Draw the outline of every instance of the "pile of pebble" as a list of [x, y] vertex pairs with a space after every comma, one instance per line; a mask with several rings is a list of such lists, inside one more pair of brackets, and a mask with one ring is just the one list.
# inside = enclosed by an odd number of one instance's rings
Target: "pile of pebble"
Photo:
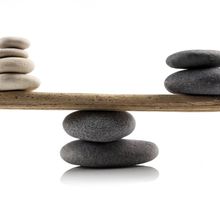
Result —
[[198, 95], [220, 95], [220, 51], [212, 50], [189, 50], [187, 51], [183, 51], [173, 54], [167, 58], [166, 62], [168, 66], [181, 69], [187, 69], [180, 71], [176, 72], [166, 78], [165, 82], [165, 86], [167, 90], [173, 93], [181, 94]]
[[101, 168], [120, 167], [127, 167], [153, 160], [158, 154], [158, 148], [154, 143], [140, 140], [122, 139], [124, 137], [130, 134], [135, 128], [135, 120], [130, 113], [121, 111], [103, 111], [88, 110], [84, 111], [77, 111], [70, 114], [64, 119], [63, 124], [64, 130], [71, 136], [81, 140], [75, 140], [67, 144], [62, 148], [60, 153], [62, 158], [67, 162], [85, 167]]
[[39, 80], [35, 77], [31, 75], [26, 74], [31, 72], [34, 68], [33, 62], [28, 58], [28, 53], [24, 50], [30, 46], [29, 41], [23, 38], [15, 37], [5, 37], [0, 39], [0, 91], [23, 90], [33, 90], [37, 88], [40, 84]]

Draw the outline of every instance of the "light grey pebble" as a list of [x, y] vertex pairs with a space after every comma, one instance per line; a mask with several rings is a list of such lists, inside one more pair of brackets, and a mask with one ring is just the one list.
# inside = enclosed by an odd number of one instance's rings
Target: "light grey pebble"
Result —
[[158, 153], [158, 148], [154, 143], [140, 140], [136, 140], [120, 139], [122, 140], [112, 142], [102, 143], [90, 142], [79, 140], [71, 142], [64, 146], [61, 150], [60, 154], [63, 159], [67, 162], [72, 164], [79, 165], [85, 167], [101, 168], [122, 167], [126, 167], [147, 162], [152, 160], [157, 157]]
[[119, 111], [94, 111], [77, 111], [70, 114], [64, 119], [63, 124], [64, 130], [70, 135], [77, 138], [88, 141], [101, 142], [105, 142], [114, 141], [122, 138], [130, 134], [134, 130], [135, 126], [135, 120], [131, 114], [127, 112]]
[[35, 77], [31, 75], [21, 74], [14, 74], [8, 73], [10, 74], [0, 74], [0, 91], [4, 91], [19, 90], [33, 90], [40, 86], [40, 81]]
[[9, 57], [11, 58], [6, 58], [0, 59], [0, 73], [6, 73], [10, 72], [17, 73], [27, 73], [31, 72], [34, 68], [34, 63], [29, 59], [21, 58], [15, 57], [17, 58], [12, 57], [14, 58]]
[[220, 65], [220, 51], [212, 50], [185, 50], [187, 51], [183, 51], [175, 53], [169, 56], [166, 61], [167, 65], [174, 68], [188, 69], [197, 68], [202, 68], [219, 67]]
[[28, 53], [24, 50], [13, 48], [3, 48], [5, 49], [0, 49], [0, 58], [11, 57], [17, 57], [26, 58], [28, 57]]
[[174, 73], [167, 77], [164, 84], [165, 84], [166, 89], [172, 93], [184, 94], [197, 95], [220, 95], [220, 68], [208, 68], [204, 69], [186, 70]]
[[27, 39], [19, 37], [2, 37], [4, 38], [0, 38], [0, 48], [12, 48], [25, 49], [29, 47], [30, 46], [30, 42]]

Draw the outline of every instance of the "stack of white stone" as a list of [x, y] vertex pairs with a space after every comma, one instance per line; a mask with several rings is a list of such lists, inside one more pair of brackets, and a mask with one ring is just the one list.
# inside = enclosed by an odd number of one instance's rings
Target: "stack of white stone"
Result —
[[30, 46], [29, 41], [23, 38], [15, 37], [5, 37], [0, 39], [0, 91], [26, 90], [33, 90], [40, 86], [40, 81], [35, 77], [29, 74], [34, 68], [34, 64], [28, 57], [28, 53], [24, 50]]

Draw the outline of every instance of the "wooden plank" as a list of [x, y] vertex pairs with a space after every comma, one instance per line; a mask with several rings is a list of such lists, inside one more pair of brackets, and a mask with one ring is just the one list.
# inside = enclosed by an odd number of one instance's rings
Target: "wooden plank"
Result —
[[0, 92], [0, 109], [23, 109], [56, 110], [112, 110], [135, 111], [181, 111], [185, 112], [200, 111], [220, 111], [220, 96], [197, 96], [175, 95], [169, 95], [163, 94], [159, 95], [117, 94], [98, 94], [76, 93], [55, 93], [33, 92], [13, 91], [15, 92]]

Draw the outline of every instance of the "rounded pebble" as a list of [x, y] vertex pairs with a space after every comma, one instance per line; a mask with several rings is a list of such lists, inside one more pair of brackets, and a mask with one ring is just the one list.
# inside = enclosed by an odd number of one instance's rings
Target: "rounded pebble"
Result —
[[166, 61], [167, 65], [174, 68], [190, 69], [197, 68], [202, 68], [219, 67], [220, 65], [220, 51], [212, 50], [186, 50], [188, 51], [183, 51], [175, 53], [169, 56]]
[[34, 64], [30, 59], [20, 58], [2, 58], [4, 59], [0, 59], [0, 73], [6, 73], [10, 72], [17, 73], [27, 73], [31, 72], [34, 68]]
[[220, 68], [207, 68], [205, 69], [185, 70], [174, 73], [166, 78], [165, 83], [164, 82], [166, 89], [172, 93], [186, 94], [195, 95], [220, 95]]
[[24, 50], [13, 48], [7, 48], [3, 49], [0, 49], [0, 58], [11, 57], [17, 57], [26, 58], [28, 57], [28, 53]]
[[64, 130], [71, 136], [84, 140], [88, 141], [101, 142], [105, 142], [114, 141], [122, 138], [130, 134], [134, 130], [135, 126], [135, 120], [131, 114], [127, 112], [119, 111], [77, 111], [70, 114], [64, 119], [63, 124]]
[[79, 165], [85, 167], [101, 168], [122, 167], [126, 167], [147, 162], [153, 160], [158, 154], [158, 148], [154, 143], [145, 141], [137, 140], [132, 140], [122, 139], [122, 140], [104, 143], [100, 143], [83, 141], [79, 140], [71, 142], [64, 146], [61, 150], [60, 154], [63, 159], [67, 162], [72, 164]]
[[0, 74], [0, 91], [20, 90], [33, 90], [40, 86], [40, 81], [35, 77], [31, 75], [19, 74], [14, 74], [8, 73], [10, 74]]
[[27, 39], [19, 37], [2, 37], [4, 38], [0, 38], [0, 48], [12, 48], [25, 49], [29, 47], [30, 46], [30, 42]]

